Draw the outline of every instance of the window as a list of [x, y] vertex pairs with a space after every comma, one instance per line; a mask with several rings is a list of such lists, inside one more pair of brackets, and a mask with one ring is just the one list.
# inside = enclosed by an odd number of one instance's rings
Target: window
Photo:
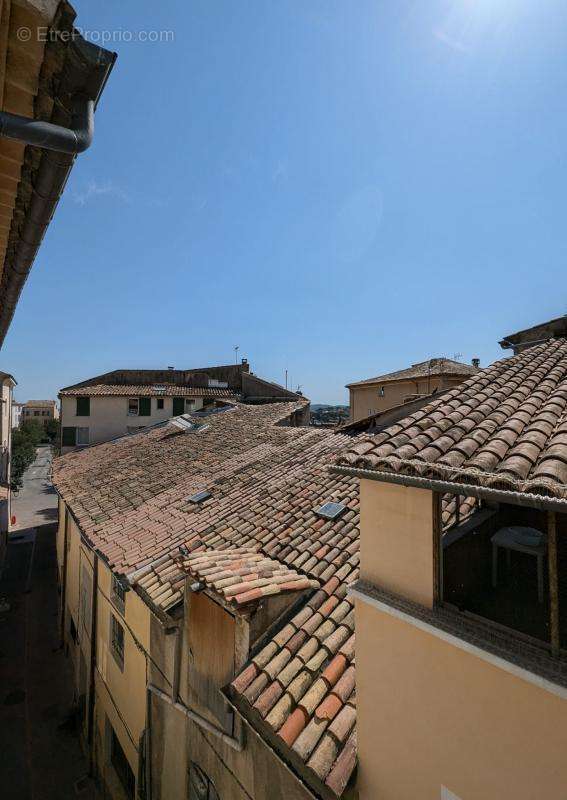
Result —
[[91, 611], [91, 598], [92, 586], [90, 572], [83, 564], [82, 571], [80, 601], [80, 619], [83, 625], [90, 634], [91, 624], [92, 626]]
[[157, 409], [159, 410], [163, 410], [164, 408], [164, 399], [162, 398], [158, 398], [156, 402], [157, 402]]
[[213, 783], [203, 770], [195, 764], [190, 761], [189, 772], [189, 789], [188, 800], [219, 800], [219, 796]]
[[119, 740], [112, 726], [108, 724], [110, 735], [110, 761], [125, 791], [127, 797], [133, 800], [135, 796], [135, 777]]
[[72, 447], [76, 446], [76, 427], [63, 427], [62, 432], [62, 447]]
[[188, 412], [195, 410], [196, 405], [196, 401], [194, 400], [187, 399], [186, 402], [186, 408]]
[[124, 615], [125, 605], [125, 588], [114, 574], [112, 577], [112, 601], [119, 611]]
[[138, 400], [138, 408], [139, 408], [138, 412], [139, 416], [151, 416], [151, 397], [140, 397]]
[[139, 402], [138, 398], [130, 398], [128, 401], [128, 415], [139, 415]]
[[183, 397], [173, 397], [173, 415], [176, 416], [184, 414], [185, 410], [185, 402]]
[[90, 416], [90, 397], [76, 397], [76, 416]]
[[89, 427], [78, 427], [76, 430], [76, 442], [78, 446], [84, 446], [89, 444]]
[[37, 410], [36, 409], [33, 413], [35, 417], [40, 416], [40, 412]]
[[110, 626], [111, 646], [111, 651], [118, 666], [123, 672], [124, 666], [124, 629], [113, 614], [111, 614]]
[[70, 622], [69, 626], [71, 638], [76, 645], [78, 638], [77, 628], [71, 615], [70, 618]]
[[385, 395], [385, 387], [383, 386], [382, 385], [379, 389], [379, 393], [378, 391], [379, 396], [384, 397]]

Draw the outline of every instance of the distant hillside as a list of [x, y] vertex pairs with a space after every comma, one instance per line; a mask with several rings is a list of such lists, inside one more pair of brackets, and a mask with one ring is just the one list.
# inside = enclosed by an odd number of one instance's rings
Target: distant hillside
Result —
[[348, 405], [339, 405], [317, 404], [312, 403], [310, 408], [314, 411], [323, 410], [338, 410], [340, 409], [348, 411], [349, 407]]

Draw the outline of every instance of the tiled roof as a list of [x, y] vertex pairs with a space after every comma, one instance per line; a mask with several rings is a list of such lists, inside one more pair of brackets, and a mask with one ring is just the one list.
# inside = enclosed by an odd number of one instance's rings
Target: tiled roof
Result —
[[386, 383], [394, 381], [416, 379], [442, 375], [459, 376], [468, 376], [477, 372], [477, 368], [466, 364], [449, 359], [443, 358], [433, 358], [428, 360], [414, 364], [410, 367], [405, 369], [396, 371], [360, 381], [347, 384], [347, 388], [351, 387], [364, 386], [365, 384], [382, 383]]
[[153, 385], [107, 384], [98, 384], [60, 390], [60, 396], [124, 396], [131, 397], [146, 396], [159, 397], [168, 396], [191, 397], [211, 397], [234, 398], [235, 394], [232, 390], [225, 388], [190, 387], [173, 384], [158, 383]]
[[313, 772], [317, 778], [339, 797], [346, 786], [356, 763], [356, 728], [354, 607], [346, 595], [348, 586], [358, 575], [357, 568], [345, 563], [306, 604], [251, 661], [231, 684], [231, 693], [240, 707], [248, 706], [260, 725], [267, 726], [277, 738], [280, 750], [288, 751], [287, 755], [292, 764], [302, 764]]
[[193, 554], [179, 559], [180, 566], [191, 578], [203, 584], [205, 588], [218, 594], [227, 602], [234, 606], [241, 607], [269, 596], [318, 588], [319, 582], [283, 565], [277, 560], [268, 558], [256, 550], [232, 548], [225, 550], [209, 550]]
[[56, 401], [52, 400], [27, 400], [22, 406], [27, 407], [54, 408], [56, 405]]
[[[129, 580], [160, 611], [169, 611], [182, 600], [187, 564], [193, 564], [195, 577], [216, 583], [215, 572], [204, 575], [204, 564], [226, 558], [234, 566], [235, 550], [252, 552], [272, 569], [299, 576], [308, 585], [321, 586], [236, 677], [229, 691], [243, 714], [277, 739], [280, 755], [340, 796], [354, 768], [356, 755], [354, 676], [354, 610], [347, 596], [348, 585], [357, 578], [359, 555], [358, 514], [359, 499], [358, 478], [328, 473], [328, 467], [352, 438], [326, 430], [277, 425], [301, 405], [293, 403], [256, 406], [239, 405], [209, 418], [210, 428], [203, 433], [175, 433], [169, 424], [82, 451], [70, 453], [54, 461], [54, 482], [89, 540], [104, 554], [113, 570], [127, 575]], [[346, 512], [334, 520], [322, 519], [315, 510], [332, 499], [346, 505]], [[191, 495], [206, 489], [211, 495], [201, 502], [191, 503]], [[445, 507], [444, 524], [455, 522], [455, 508]], [[243, 567], [234, 569], [243, 578]]]
[[527, 492], [567, 500], [567, 339], [555, 339], [531, 348], [512, 358], [501, 360], [481, 371], [434, 402], [374, 436], [366, 436], [352, 442], [336, 461], [340, 465], [442, 480], [508, 491]]

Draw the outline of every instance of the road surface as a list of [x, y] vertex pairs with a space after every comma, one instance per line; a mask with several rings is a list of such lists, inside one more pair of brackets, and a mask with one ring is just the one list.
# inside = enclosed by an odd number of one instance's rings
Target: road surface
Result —
[[12, 494], [12, 505], [11, 514], [16, 516], [16, 523], [12, 527], [13, 532], [57, 521], [57, 496], [50, 480], [50, 473], [52, 458], [52, 452], [49, 446], [45, 445], [37, 447], [37, 458], [25, 473], [23, 486], [18, 493]]
[[24, 475], [24, 485], [13, 502], [12, 512], [17, 518], [16, 529], [10, 534], [5, 564], [0, 579], [0, 800], [90, 800], [96, 796], [91, 780], [86, 778], [87, 768], [76, 733], [68, 722], [73, 696], [73, 682], [69, 662], [60, 647], [59, 608], [55, 543], [57, 499], [48, 477], [51, 458], [50, 448], [40, 447], [34, 463]]

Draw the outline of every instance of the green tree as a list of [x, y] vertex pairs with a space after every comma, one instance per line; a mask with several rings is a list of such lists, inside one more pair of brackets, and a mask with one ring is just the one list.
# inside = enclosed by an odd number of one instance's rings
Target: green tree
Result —
[[37, 421], [33, 420], [25, 421], [18, 429], [13, 431], [12, 438], [11, 469], [11, 486], [14, 491], [21, 487], [25, 470], [32, 464], [35, 458], [37, 445], [41, 442], [45, 435], [45, 431], [43, 425]]
[[45, 431], [48, 437], [51, 444], [56, 444], [59, 442], [60, 430], [60, 424], [59, 420], [53, 419], [49, 419], [46, 424]]

